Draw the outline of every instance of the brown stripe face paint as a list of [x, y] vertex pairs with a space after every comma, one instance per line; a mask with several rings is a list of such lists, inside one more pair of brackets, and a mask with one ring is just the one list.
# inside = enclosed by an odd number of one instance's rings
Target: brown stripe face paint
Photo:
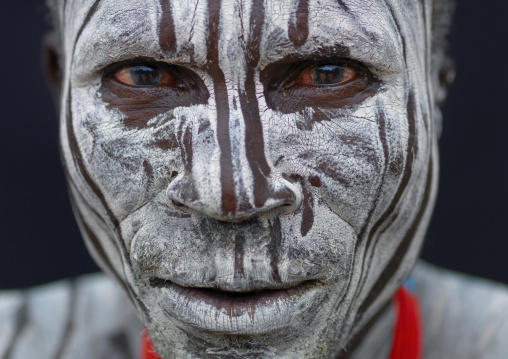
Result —
[[[93, 180], [87, 170], [82, 157], [73, 127], [72, 104], [72, 86], [68, 86], [68, 96], [66, 104], [65, 121], [69, 146], [74, 162], [82, 177], [91, 189], [102, 205], [102, 208], [107, 214], [108, 219], [114, 227], [114, 231], [116, 238], [110, 238], [121, 248], [122, 256], [124, 261], [123, 270], [125, 276], [125, 261], [129, 268], [131, 266], [130, 259], [127, 254], [128, 252], [122, 237], [120, 225], [118, 219], [113, 213], [106, 200], [101, 190]], [[80, 27], [76, 37], [72, 51], [72, 57], [75, 53], [77, 44], [84, 30], [96, 12], [99, 6], [100, 0], [96, 0], [90, 8], [84, 21]], [[127, 289], [127, 293], [135, 305], [144, 313], [148, 312], [143, 303], [135, 297], [135, 293], [130, 283], [126, 283], [122, 280], [126, 284], [122, 286]], [[117, 279], [122, 277], [118, 272], [118, 267], [112, 271]]]
[[380, 275], [369, 295], [360, 307], [359, 311], [364, 313], [381, 292], [387, 278], [391, 278], [399, 268], [402, 260], [405, 256], [411, 244], [413, 236], [418, 228], [429, 203], [433, 176], [432, 169], [433, 164], [431, 159], [429, 166], [429, 171], [423, 200], [415, 219], [407, 233], [395, 252], [388, 264]]
[[231, 147], [229, 131], [229, 109], [228, 96], [225, 77], [223, 72], [219, 66], [219, 53], [218, 44], [220, 23], [221, 0], [208, 0], [208, 30], [207, 53], [207, 58], [210, 67], [209, 71], [213, 79], [214, 83], [217, 123], [217, 137], [221, 153], [221, 158], [220, 162], [221, 170], [222, 210], [227, 214], [235, 214], [237, 204], [234, 190], [234, 182], [232, 170]]
[[314, 199], [311, 193], [305, 188], [303, 192], [304, 199], [302, 203], [302, 218], [300, 231], [302, 237], [305, 237], [312, 228], [314, 221], [314, 212], [313, 214]]
[[289, 23], [289, 38], [292, 42], [297, 48], [303, 45], [307, 39], [309, 33], [308, 24], [309, 9], [308, 8], [308, 0], [299, 0], [298, 4], [296, 9], [294, 22]]
[[246, 152], [254, 182], [254, 204], [257, 208], [263, 206], [268, 198], [269, 193], [267, 177], [270, 175], [270, 168], [267, 164], [264, 151], [263, 130], [259, 113], [259, 108], [256, 94], [255, 71], [258, 65], [260, 53], [260, 45], [261, 37], [264, 21], [264, 0], [255, 0], [252, 5], [249, 27], [249, 40], [246, 46], [246, 61], [247, 65], [245, 82], [243, 91], [239, 94], [243, 117], [245, 124], [245, 132]]
[[168, 0], [160, 0], [160, 3], [162, 11], [162, 17], [160, 23], [159, 40], [161, 49], [170, 53], [176, 51], [176, 38], [172, 12], [171, 6], [171, 2]]

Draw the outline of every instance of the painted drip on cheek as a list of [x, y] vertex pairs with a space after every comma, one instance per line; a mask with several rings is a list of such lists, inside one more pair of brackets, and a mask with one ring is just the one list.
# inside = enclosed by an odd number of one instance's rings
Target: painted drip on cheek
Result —
[[[66, 117], [67, 133], [70, 150], [75, 165], [79, 174], [96, 196], [107, 214], [118, 236], [118, 242], [114, 241], [115, 248], [127, 263], [127, 266], [131, 267], [130, 259], [122, 235], [118, 220], [111, 210], [102, 192], [92, 179], [85, 166], [83, 160], [74, 131], [71, 106], [72, 102], [71, 87], [69, 84], [69, 92], [67, 105], [67, 119]], [[99, 256], [100, 256], [106, 266], [115, 277], [117, 281], [123, 288], [126, 293], [133, 304], [140, 309], [143, 314], [148, 318], [148, 310], [142, 301], [136, 295], [132, 287], [114, 268], [102, 245], [96, 235], [86, 223], [83, 218], [81, 211], [77, 211], [77, 219], [81, 222], [86, 235]], [[66, 163], [64, 163], [65, 170], [68, 180], [71, 180]], [[75, 208], [78, 208], [75, 203]]]
[[154, 176], [153, 172], [153, 168], [149, 162], [145, 159], [143, 162], [143, 165], [144, 171], [148, 180], [148, 186], [153, 182]]
[[321, 187], [321, 181], [319, 177], [317, 176], [310, 176], [309, 178], [309, 182], [312, 186], [317, 187]]
[[314, 221], [314, 216], [313, 212], [314, 208], [314, 199], [311, 192], [304, 186], [302, 186], [303, 198], [302, 206], [303, 208], [302, 212], [301, 233], [302, 237], [305, 237], [312, 228]]
[[278, 267], [279, 262], [282, 249], [281, 247], [282, 241], [282, 228], [279, 216], [275, 216], [274, 218], [269, 221], [270, 238], [270, 242], [268, 246], [268, 252], [272, 258], [271, 259], [270, 265], [272, 269], [272, 276], [274, 281], [279, 283], [281, 282], [281, 278]]

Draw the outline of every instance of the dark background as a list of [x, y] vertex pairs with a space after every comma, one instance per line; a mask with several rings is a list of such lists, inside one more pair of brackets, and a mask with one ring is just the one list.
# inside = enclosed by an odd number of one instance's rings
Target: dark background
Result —
[[[508, 283], [508, 238], [505, 227], [508, 222], [508, 145], [506, 139], [508, 132], [507, 66], [508, 62], [508, 28], [507, 24], [508, 2], [497, 0], [460, 0], [451, 36], [451, 50], [458, 63], [458, 74], [447, 104], [444, 109], [444, 129], [441, 141], [441, 168], [440, 191], [436, 209], [422, 257], [441, 266]], [[0, 16], [1, 51], [0, 62], [1, 100], [0, 139], [0, 288], [26, 287], [98, 270], [88, 254], [78, 232], [67, 197], [57, 144], [57, 120], [50, 96], [45, 87], [40, 67], [40, 38], [48, 27], [47, 13], [41, 0], [3, 1]]]

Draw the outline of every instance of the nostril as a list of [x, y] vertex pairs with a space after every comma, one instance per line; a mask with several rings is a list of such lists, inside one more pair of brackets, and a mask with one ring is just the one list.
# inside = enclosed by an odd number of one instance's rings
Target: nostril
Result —
[[175, 210], [182, 213], [183, 214], [190, 215], [194, 213], [195, 211], [190, 207], [184, 203], [181, 202], [177, 200], [170, 199], [170, 202], [173, 206], [174, 210]]
[[182, 203], [174, 200], [171, 200], [172, 204], [176, 207], [181, 208], [186, 206]]
[[303, 179], [300, 175], [294, 174], [283, 173], [281, 176], [287, 181], [293, 184], [298, 182], [302, 180]]
[[[173, 196], [168, 195], [170, 202], [173, 206], [182, 209], [180, 208], [186, 207], [186, 205], [180, 201], [178, 199], [180, 198], [174, 199], [176, 198], [170, 198]], [[179, 174], [177, 171], [173, 170], [170, 175], [170, 183], [174, 181], [175, 179]], [[169, 192], [168, 193], [169, 195]]]
[[276, 184], [277, 190], [275, 195], [280, 201], [278, 207], [280, 211], [279, 214], [287, 214], [291, 213], [295, 211], [300, 207], [302, 200], [301, 185], [302, 187], [303, 178], [299, 175], [287, 173], [281, 174], [282, 180], [277, 181]]

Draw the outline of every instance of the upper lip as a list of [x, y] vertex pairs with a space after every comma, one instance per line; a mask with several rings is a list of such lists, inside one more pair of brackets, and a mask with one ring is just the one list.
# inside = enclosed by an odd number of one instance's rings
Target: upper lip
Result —
[[305, 283], [324, 283], [326, 280], [322, 276], [316, 275], [300, 279], [300, 278], [289, 281], [276, 281], [256, 280], [248, 279], [244, 277], [232, 278], [228, 280], [216, 280], [218, 279], [201, 280], [197, 282], [194, 280], [181, 280], [178, 278], [168, 278], [164, 276], [159, 276], [155, 275], [150, 277], [149, 280], [151, 286], [162, 286], [166, 284], [175, 284], [181, 287], [188, 288], [214, 289], [222, 292], [245, 293], [268, 290], [280, 290], [293, 288]]
[[310, 278], [303, 280], [295, 281], [284, 283], [285, 282], [262, 283], [246, 283], [243, 281], [227, 281], [223, 282], [211, 281], [206, 281], [199, 283], [185, 283], [175, 280], [157, 277], [151, 277], [149, 281], [152, 287], [158, 287], [173, 284], [175, 284], [180, 287], [189, 288], [196, 288], [214, 290], [218, 292], [229, 293], [248, 293], [266, 291], [270, 291], [283, 290], [297, 287], [305, 283], [314, 283], [325, 282], [317, 278]]

